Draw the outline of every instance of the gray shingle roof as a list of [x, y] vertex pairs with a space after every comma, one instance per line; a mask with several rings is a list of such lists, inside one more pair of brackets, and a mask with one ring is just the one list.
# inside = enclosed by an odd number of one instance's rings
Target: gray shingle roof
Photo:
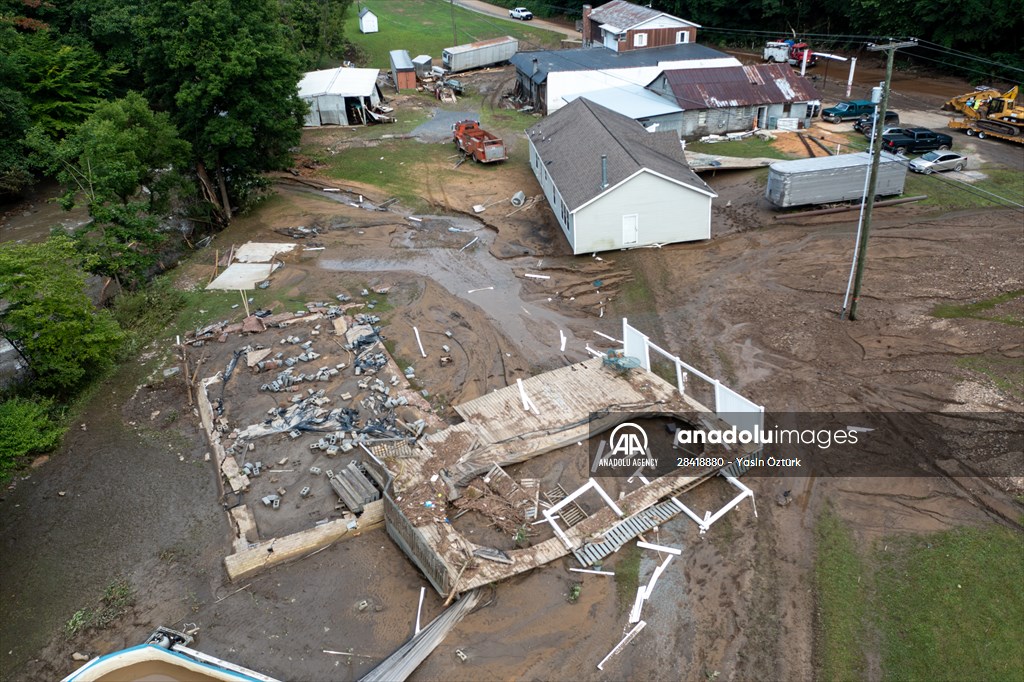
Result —
[[613, 0], [591, 11], [590, 19], [603, 24], [609, 24], [618, 28], [625, 30], [645, 21], [661, 16], [666, 13], [643, 6], [636, 5], [622, 0]]
[[581, 97], [573, 101], [528, 129], [527, 133], [569, 210], [574, 210], [605, 191], [601, 187], [601, 155], [607, 155], [608, 183], [611, 187], [644, 168], [668, 177], [711, 196], [717, 196], [688, 166], [677, 134], [672, 131], [649, 133], [638, 122]]
[[651, 66], [670, 61], [726, 59], [738, 64], [737, 60], [726, 53], [695, 43], [688, 43], [661, 47], [618, 52], [601, 47], [562, 50], [518, 52], [509, 61], [516, 66], [517, 70], [525, 74], [532, 74], [533, 59], [537, 59], [538, 72], [532, 75], [532, 80], [536, 83], [544, 82], [549, 72], [582, 71]]

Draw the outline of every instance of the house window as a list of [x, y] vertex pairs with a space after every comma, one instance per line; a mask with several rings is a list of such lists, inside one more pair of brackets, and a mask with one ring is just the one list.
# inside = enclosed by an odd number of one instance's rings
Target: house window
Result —
[[707, 110], [702, 110], [698, 112], [698, 125], [703, 126], [707, 124], [708, 113]]
[[569, 220], [570, 214], [567, 207], [563, 202], [561, 212], [563, 226], [567, 229], [569, 228]]
[[647, 47], [647, 33], [635, 33], [634, 36], [633, 47]]
[[678, 31], [676, 35], [676, 44], [684, 44], [689, 42], [689, 35], [688, 31]]

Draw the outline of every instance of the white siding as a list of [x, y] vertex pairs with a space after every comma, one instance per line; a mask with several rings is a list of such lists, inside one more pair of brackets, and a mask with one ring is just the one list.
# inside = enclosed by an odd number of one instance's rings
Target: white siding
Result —
[[680, 185], [645, 171], [576, 212], [576, 243], [570, 239], [575, 254], [623, 248], [623, 216], [637, 214], [639, 237], [638, 246], [710, 239], [711, 197]]
[[538, 155], [532, 140], [528, 139], [530, 152], [530, 166], [564, 234], [575, 253], [573, 228], [575, 216], [566, 210], [562, 199]]
[[683, 28], [693, 26], [692, 24], [667, 15], [654, 18], [631, 27], [630, 28], [634, 30], [639, 29], [653, 29], [678, 27]]

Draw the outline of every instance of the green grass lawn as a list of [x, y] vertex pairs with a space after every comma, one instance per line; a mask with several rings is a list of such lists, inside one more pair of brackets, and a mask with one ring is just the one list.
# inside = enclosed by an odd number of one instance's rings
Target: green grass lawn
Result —
[[449, 143], [423, 143], [413, 140], [393, 140], [371, 147], [347, 149], [325, 159], [329, 165], [326, 173], [329, 177], [374, 185], [392, 196], [399, 198], [407, 207], [417, 211], [427, 206], [422, 194], [427, 172], [433, 178], [443, 177], [446, 172], [437, 168], [448, 162], [453, 166], [457, 160], [455, 147]]
[[919, 205], [936, 209], [942, 212], [974, 208], [992, 208], [1009, 206], [999, 197], [1003, 197], [1017, 204], [1024, 204], [1024, 178], [1019, 171], [1002, 168], [983, 168], [977, 169], [986, 175], [986, 179], [968, 183], [958, 181], [953, 173], [940, 173], [929, 175], [908, 172], [904, 192], [905, 196], [927, 195], [928, 199], [921, 201]]
[[888, 680], [1024, 680], [1024, 569], [1024, 537], [1000, 526], [983, 529], [967, 528], [926, 536], [913, 536], [887, 540], [888, 550], [876, 552], [880, 566], [876, 580], [883, 636], [883, 671]]
[[[477, 13], [452, 5], [445, 0], [390, 0], [369, 5], [378, 18], [379, 32], [374, 34], [359, 33], [357, 8], [353, 5], [344, 29], [346, 38], [363, 53], [362, 67], [390, 68], [389, 51], [396, 49], [408, 50], [411, 58], [421, 54], [431, 55], [439, 66], [442, 49], [456, 45], [509, 35], [520, 40], [520, 50], [557, 49], [563, 36], [557, 33]], [[453, 16], [457, 40], [453, 41]]]
[[827, 509], [818, 520], [816, 529], [817, 551], [815, 573], [817, 628], [820, 634], [816, 639], [816, 656], [820, 680], [862, 680], [865, 672], [865, 621], [868, 611], [868, 603], [866, 575], [851, 531], [831, 509]]
[[699, 153], [742, 158], [755, 158], [760, 157], [782, 159], [790, 159], [791, 157], [775, 149], [770, 142], [752, 136], [742, 140], [713, 143], [707, 143], [691, 142], [686, 144], [686, 150]]
[[872, 551], [859, 550], [850, 528], [829, 509], [819, 518], [816, 530], [817, 548], [815, 566], [816, 612], [816, 664], [820, 680], [860, 680], [867, 674], [867, 653], [880, 640], [882, 677], [889, 680], [1021, 680], [1024, 664], [1024, 591], [1024, 536], [1000, 526], [965, 528], [927, 535], [903, 535], [881, 539]]

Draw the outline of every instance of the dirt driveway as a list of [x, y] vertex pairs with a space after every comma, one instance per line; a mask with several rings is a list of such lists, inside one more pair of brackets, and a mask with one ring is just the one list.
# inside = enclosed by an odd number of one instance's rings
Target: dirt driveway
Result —
[[[940, 215], [916, 205], [878, 209], [859, 322], [838, 321], [855, 228], [855, 214], [778, 221], [764, 202], [759, 172], [720, 174], [708, 180], [719, 194], [713, 220], [724, 236], [699, 244], [571, 258], [547, 206], [473, 214], [474, 193], [538, 192], [526, 165], [510, 165], [497, 175], [468, 164], [444, 175], [426, 173], [423, 191], [440, 212], [477, 218], [484, 227], [444, 219], [369, 211], [343, 205], [294, 182], [279, 187], [279, 197], [217, 237], [213, 249], [253, 240], [282, 241], [281, 227], [320, 224], [322, 249], [289, 260], [276, 285], [289, 305], [334, 296], [339, 290], [376, 282], [396, 287], [388, 334], [398, 357], [417, 358], [412, 324], [434, 334], [455, 329], [462, 350], [455, 368], [424, 367], [416, 373], [440, 409], [542, 369], [580, 358], [597, 330], [616, 336], [623, 315], [659, 343], [772, 409], [834, 412], [956, 409], [966, 411], [1019, 409], [1023, 386], [995, 381], [984, 368], [1013, 367], [1024, 354], [1019, 327], [974, 318], [940, 319], [930, 314], [938, 303], [965, 303], [1024, 288], [1020, 213], [1002, 208]], [[71, 651], [100, 653], [136, 643], [157, 625], [200, 628], [199, 648], [284, 679], [354, 680], [410, 636], [421, 577], [383, 531], [374, 531], [236, 586], [227, 582], [220, 562], [230, 543], [204, 441], [175, 385], [149, 379], [146, 372], [126, 371], [105, 386], [61, 451], [6, 491], [0, 504], [4, 606], [0, 627], [2, 679], [54, 679], [72, 670]], [[414, 679], [509, 678], [576, 679], [689, 679], [809, 679], [813, 677], [813, 524], [823, 505], [830, 504], [868, 541], [883, 534], [991, 522], [992, 515], [951, 478], [924, 476], [910, 479], [750, 479], [760, 514], [743, 504], [705, 535], [683, 519], [665, 525], [657, 539], [684, 548], [683, 558], [660, 586], [667, 594], [645, 614], [647, 632], [603, 673], [593, 666], [619, 639], [627, 605], [604, 576], [587, 576], [577, 604], [565, 598], [577, 576], [561, 561], [498, 586], [414, 675]], [[108, 581], [120, 575], [137, 588], [136, 604], [113, 626], [68, 639], [60, 630], [75, 611], [95, 603]], [[716, 509], [726, 492], [718, 483], [700, 488], [686, 501], [695, 508]], [[204, 281], [214, 258], [207, 251], [180, 272], [183, 282]], [[796, 503], [778, 508], [772, 501], [786, 488]], [[441, 598], [428, 596], [426, 618], [440, 612]], [[1022, 298], [997, 311], [1020, 318]], [[638, 577], [646, 582], [655, 564], [642, 558]], [[558, 329], [570, 336], [564, 356], [556, 346]], [[352, 186], [379, 203], [373, 187]], [[323, 649], [352, 651], [353, 656], [324, 655]], [[525, 279], [525, 272], [548, 275], [550, 280]]]

